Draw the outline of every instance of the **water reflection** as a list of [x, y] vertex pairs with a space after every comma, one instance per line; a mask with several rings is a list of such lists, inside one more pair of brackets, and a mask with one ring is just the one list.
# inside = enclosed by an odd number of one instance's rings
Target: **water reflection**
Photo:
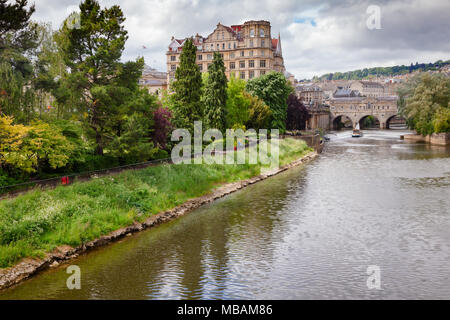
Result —
[[[46, 272], [0, 295], [0, 299], [23, 298], [79, 299], [308, 299], [363, 298], [450, 298], [450, 270], [447, 266], [450, 261], [450, 219], [448, 209], [450, 205], [450, 149], [419, 144], [409, 144], [399, 140], [399, 131], [367, 131], [363, 139], [352, 139], [347, 132], [334, 135], [322, 156], [316, 161], [255, 185], [202, 208], [181, 219], [123, 240], [118, 243], [83, 256], [71, 263], [81, 266], [82, 273], [82, 291], [69, 291], [65, 286], [67, 275], [64, 267]], [[382, 291], [369, 291], [366, 285], [366, 270], [368, 265], [379, 265], [382, 271]]]

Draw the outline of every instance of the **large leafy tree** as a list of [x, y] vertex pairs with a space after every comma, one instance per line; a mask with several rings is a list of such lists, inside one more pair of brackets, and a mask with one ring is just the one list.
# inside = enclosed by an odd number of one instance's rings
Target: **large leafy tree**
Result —
[[141, 76], [144, 63], [143, 59], [133, 62], [122, 63], [120, 59], [123, 52], [125, 43], [128, 37], [123, 25], [125, 20], [122, 10], [117, 5], [102, 9], [96, 0], [86, 0], [80, 4], [80, 23], [78, 28], [65, 23], [62, 31], [65, 36], [60, 37], [59, 44], [63, 49], [65, 61], [71, 72], [68, 76], [67, 84], [81, 96], [79, 108], [84, 114], [88, 124], [93, 133], [96, 143], [96, 155], [102, 155], [106, 146], [130, 127], [127, 122], [132, 113], [128, 107], [130, 101], [137, 98], [136, 94], [140, 92], [137, 83]]
[[286, 129], [289, 130], [304, 130], [306, 127], [306, 123], [310, 116], [307, 109], [302, 102], [295, 94], [291, 94], [288, 98], [287, 104], [288, 104], [287, 114]]
[[225, 74], [225, 65], [222, 57], [218, 52], [214, 52], [214, 59], [208, 70], [208, 76], [206, 81], [206, 85], [204, 93], [203, 101], [205, 109], [204, 114], [205, 124], [207, 128], [217, 129], [223, 132], [226, 128], [226, 113], [227, 91], [227, 78]]
[[191, 39], [187, 39], [184, 45], [180, 58], [180, 65], [177, 69], [175, 75], [176, 80], [171, 84], [174, 91], [173, 102], [173, 122], [176, 127], [190, 129], [193, 133], [194, 121], [198, 121], [203, 119], [203, 109], [201, 101], [202, 93], [202, 76], [198, 66], [196, 63], [196, 53], [197, 49], [194, 45]]
[[407, 99], [402, 113], [407, 117], [409, 126], [414, 129], [419, 133], [423, 135], [427, 135], [436, 132], [444, 132], [448, 130], [448, 110], [450, 110], [450, 78], [440, 75], [433, 75], [425, 74], [421, 76], [420, 80], [415, 86], [413, 92]]
[[271, 125], [272, 117], [272, 112], [270, 108], [261, 99], [246, 92], [244, 92], [244, 97], [248, 106], [248, 119], [245, 124], [247, 128], [256, 130], [263, 129], [269, 129]]
[[287, 108], [287, 97], [293, 92], [293, 88], [289, 84], [283, 74], [275, 72], [270, 72], [270, 73], [248, 81], [246, 87], [247, 91], [263, 100], [270, 108], [272, 113], [271, 129], [278, 129], [282, 132], [284, 132], [286, 128]]

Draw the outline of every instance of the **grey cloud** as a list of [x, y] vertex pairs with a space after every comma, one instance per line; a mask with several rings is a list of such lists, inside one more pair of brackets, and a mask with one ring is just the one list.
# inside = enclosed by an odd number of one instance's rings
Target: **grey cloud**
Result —
[[[162, 70], [165, 70], [165, 52], [171, 36], [181, 38], [199, 33], [205, 36], [212, 32], [218, 22], [228, 25], [241, 23], [251, 19], [262, 19], [271, 21], [274, 36], [281, 32], [286, 68], [299, 78], [310, 77], [324, 73], [349, 70], [366, 67], [409, 63], [417, 61], [428, 62], [439, 59], [449, 59], [450, 53], [450, 0], [361, 0], [332, 0], [322, 1], [308, 0], [304, 1], [288, 0], [284, 1], [266, 0], [231, 0], [227, 1], [215, 0], [104, 0], [99, 2], [104, 6], [120, 4], [127, 18], [126, 27], [129, 32], [129, 37], [123, 59], [133, 60], [139, 55], [144, 55], [148, 63]], [[37, 0], [34, 18], [41, 21], [52, 21], [55, 28], [65, 19], [67, 7], [79, 4], [80, 0]], [[381, 6], [382, 30], [368, 30], [366, 26], [366, 9], [371, 4]], [[306, 17], [314, 19], [316, 26], [293, 22]], [[143, 50], [143, 44], [149, 49]]]

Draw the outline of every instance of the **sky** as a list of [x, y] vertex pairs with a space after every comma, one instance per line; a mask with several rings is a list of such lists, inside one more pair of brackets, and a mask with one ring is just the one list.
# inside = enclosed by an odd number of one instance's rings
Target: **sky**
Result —
[[[297, 79], [305, 79], [331, 72], [342, 72], [378, 66], [408, 65], [415, 62], [424, 63], [450, 59], [450, 0], [317, 0], [99, 0], [102, 7], [120, 5], [126, 18], [125, 26], [129, 36], [122, 60], [133, 60], [143, 55], [147, 64], [161, 71], [166, 71], [166, 53], [171, 37], [184, 38], [198, 33], [205, 37], [212, 33], [219, 22], [225, 25], [235, 25], [250, 20], [269, 20], [272, 26], [272, 38], [281, 33], [283, 55], [287, 71], [295, 75]], [[35, 0], [36, 10], [33, 16], [34, 21], [51, 22], [54, 29], [58, 29], [63, 20], [78, 7], [80, 0]]]

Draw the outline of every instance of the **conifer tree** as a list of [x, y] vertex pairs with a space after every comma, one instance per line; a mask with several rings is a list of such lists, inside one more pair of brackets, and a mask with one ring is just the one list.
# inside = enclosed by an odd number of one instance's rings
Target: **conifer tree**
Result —
[[213, 62], [208, 70], [209, 76], [207, 80], [203, 102], [205, 107], [205, 126], [208, 128], [224, 131], [226, 127], [226, 113], [227, 91], [227, 79], [225, 73], [225, 69], [224, 62], [221, 55], [218, 52], [214, 53], [214, 58]]
[[194, 45], [191, 39], [187, 39], [184, 45], [180, 58], [180, 65], [177, 69], [175, 75], [176, 80], [173, 82], [172, 87], [175, 93], [174, 98], [173, 114], [174, 118], [174, 125], [179, 128], [185, 128], [191, 130], [193, 133], [194, 121], [202, 120], [203, 116], [203, 110], [201, 102], [202, 90], [202, 77], [198, 66], [196, 63], [196, 53], [197, 49]]

